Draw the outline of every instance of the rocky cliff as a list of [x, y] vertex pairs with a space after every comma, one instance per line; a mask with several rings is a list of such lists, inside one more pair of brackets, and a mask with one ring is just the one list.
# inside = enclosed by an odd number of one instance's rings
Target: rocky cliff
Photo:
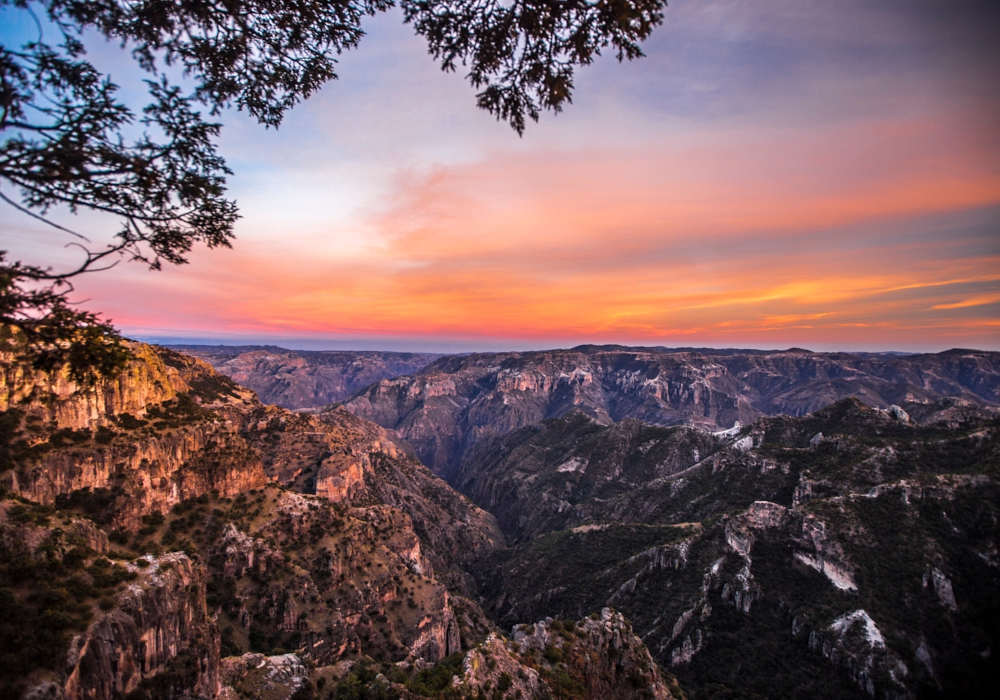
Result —
[[521, 659], [529, 658], [528, 665], [537, 668], [542, 679], [557, 697], [581, 691], [586, 697], [631, 699], [648, 698], [663, 700], [676, 697], [679, 691], [673, 678], [661, 671], [647, 648], [634, 633], [630, 624], [622, 614], [606, 608], [580, 621], [562, 621], [549, 618], [534, 624], [515, 625], [512, 633], [513, 649]]
[[[519, 436], [515, 449], [478, 462], [474, 487], [484, 494], [516, 492], [521, 516], [500, 518], [510, 535], [534, 536], [477, 569], [490, 612], [501, 624], [548, 616], [578, 617], [611, 604], [628, 616], [651, 651], [692, 693], [737, 692], [807, 698], [986, 696], [997, 671], [1000, 570], [996, 565], [1000, 516], [1000, 424], [988, 411], [955, 427], [948, 420], [928, 426], [916, 425], [901, 412], [878, 411], [850, 398], [804, 418], [768, 417], [720, 438], [723, 444], [691, 466], [637, 483], [628, 477], [647, 468], [642, 451], [627, 448], [611, 461], [598, 452], [565, 472], [567, 432], [579, 432], [581, 445], [620, 444], [612, 427], [594, 427], [571, 415]], [[596, 488], [579, 477], [591, 468], [606, 469], [609, 463], [622, 466], [612, 483]], [[557, 497], [574, 502], [560, 513], [553, 503]], [[521, 469], [513, 455], [527, 457]]]
[[[364, 654], [379, 659], [401, 660], [411, 656], [436, 661], [461, 649], [460, 629], [447, 588], [436, 579], [434, 569], [406, 513], [387, 506], [344, 509], [320, 497], [283, 492], [272, 488], [251, 495], [252, 499], [234, 502], [222, 519], [231, 517], [209, 547], [209, 570], [216, 576], [212, 599], [218, 607], [223, 637], [230, 651], [286, 649], [299, 651], [317, 665], [333, 664], [345, 656]], [[221, 524], [209, 514], [204, 528]], [[250, 518], [248, 527], [242, 529], [243, 517]]]
[[438, 358], [438, 354], [384, 352], [376, 351], [296, 351], [270, 346], [218, 346], [189, 345], [171, 347], [209, 362], [219, 372], [241, 385], [254, 390], [263, 402], [287, 408], [303, 408], [320, 407], [342, 400], [377, 381], [415, 373]]
[[34, 417], [32, 422], [45, 426], [53, 424], [64, 430], [86, 429], [113, 424], [116, 417], [126, 413], [141, 418], [149, 407], [174, 398], [179, 390], [184, 391], [187, 386], [178, 373], [165, 365], [160, 357], [151, 347], [140, 344], [129, 344], [132, 358], [122, 372], [115, 378], [100, 378], [93, 387], [82, 386], [71, 380], [68, 371], [39, 372], [17, 359], [12, 349], [0, 350], [0, 411], [18, 410]]
[[184, 554], [172, 553], [157, 557], [149, 556], [125, 567], [136, 576], [115, 599], [116, 607], [102, 615], [71, 642], [64, 671], [66, 678], [62, 689], [65, 700], [108, 700], [148, 688], [166, 697], [188, 695], [211, 697], [219, 691], [219, 633], [205, 605], [205, 573]]
[[133, 343], [130, 363], [121, 375], [77, 387], [62, 373], [33, 373], [10, 354], [0, 357], [4, 378], [0, 480], [0, 625], [4, 629], [2, 691], [15, 697], [27, 688], [34, 698], [133, 698], [214, 697], [220, 692], [220, 657], [227, 655], [294, 652], [301, 661], [320, 667], [359, 657], [432, 663], [481, 641], [491, 628], [472, 596], [475, 584], [460, 565], [504, 544], [494, 518], [472, 505], [396, 444], [382, 428], [339, 410], [315, 418], [267, 405], [199, 360], [160, 348]]
[[213, 490], [228, 496], [263, 485], [267, 480], [260, 458], [248, 446], [226, 413], [242, 410], [256, 402], [251, 393], [220, 381], [208, 366], [195, 360], [178, 361], [143, 344], [130, 344], [132, 358], [120, 376], [99, 379], [91, 386], [77, 386], [62, 372], [51, 373], [33, 372], [9, 354], [0, 357], [4, 380], [2, 405], [7, 453], [3, 478], [9, 491], [45, 505], [103, 494], [106, 501], [99, 516], [105, 525], [134, 532], [141, 527], [141, 516], [165, 512], [183, 500]]
[[182, 552], [137, 558], [134, 562], [108, 559], [115, 554], [109, 545], [107, 534], [88, 520], [52, 508], [6, 498], [0, 501], [0, 659], [0, 695], [73, 700], [108, 700], [152, 688], [161, 694], [152, 697], [214, 696], [219, 690], [219, 632], [205, 603], [206, 572]]
[[838, 353], [735, 351], [672, 351], [661, 348], [626, 348], [618, 346], [584, 346], [570, 350], [443, 357], [411, 377], [382, 380], [344, 402], [348, 411], [396, 431], [415, 447], [421, 460], [451, 481], [467, 449], [483, 438], [503, 435], [513, 430], [578, 410], [605, 424], [629, 418], [660, 426], [687, 424], [713, 431], [731, 428], [737, 421], [744, 425], [763, 415], [804, 415], [845, 397], [856, 396], [869, 405], [884, 408], [894, 404], [921, 406], [946, 401], [954, 405], [996, 407], [1000, 400], [1000, 353], [955, 350], [933, 355], [885, 356]]

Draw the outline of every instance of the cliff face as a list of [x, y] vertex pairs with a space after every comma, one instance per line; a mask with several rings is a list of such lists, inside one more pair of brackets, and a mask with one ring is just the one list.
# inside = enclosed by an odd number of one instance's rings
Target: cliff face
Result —
[[287, 408], [316, 408], [343, 400], [355, 392], [378, 381], [415, 373], [438, 358], [438, 354], [381, 352], [295, 351], [269, 346], [173, 346], [177, 349], [206, 361], [219, 372], [241, 385], [254, 390], [263, 402]]
[[61, 373], [34, 373], [8, 355], [0, 358], [4, 379], [2, 409], [10, 426], [11, 470], [4, 476], [8, 489], [35, 502], [51, 505], [83, 492], [112, 494], [103, 524], [133, 532], [141, 527], [141, 516], [165, 512], [181, 501], [215, 489], [226, 496], [263, 485], [267, 481], [260, 457], [251, 450], [224, 414], [245, 410], [256, 401], [251, 394], [229, 385], [225, 397], [207, 389], [215, 372], [194, 360], [179, 362], [170, 354], [165, 357], [149, 346], [131, 343], [132, 358], [123, 372], [115, 378], [99, 378], [92, 387], [76, 386]]
[[763, 415], [804, 415], [851, 395], [872, 406], [887, 407], [892, 404], [922, 406], [948, 400], [966, 405], [995, 406], [1000, 402], [1000, 353], [961, 351], [904, 357], [851, 355], [842, 353], [780, 352], [676, 352], [663, 349], [586, 346], [570, 350], [443, 357], [413, 376], [382, 380], [343, 403], [350, 412], [395, 430], [415, 447], [421, 461], [451, 481], [466, 451], [478, 441], [577, 410], [604, 424], [629, 418], [660, 426], [688, 424], [710, 430], [728, 429], [737, 421], [744, 425]]
[[161, 403], [174, 398], [178, 390], [184, 390], [186, 386], [176, 373], [166, 366], [151, 347], [133, 342], [129, 347], [133, 356], [124, 370], [114, 379], [101, 378], [94, 387], [83, 387], [70, 380], [66, 371], [38, 372], [16, 359], [10, 351], [0, 351], [0, 411], [18, 409], [35, 416], [42, 424], [53, 423], [64, 429], [84, 429], [111, 424], [115, 416], [127, 413], [140, 417], [144, 415], [147, 406]]
[[205, 604], [206, 575], [203, 569], [182, 553], [143, 557], [131, 562], [116, 562], [106, 557], [115, 555], [106, 533], [89, 520], [47, 507], [5, 499], [0, 501], [0, 655], [5, 660], [0, 671], [0, 695], [73, 700], [110, 700], [147, 687], [169, 690], [167, 697], [213, 697], [219, 690], [219, 632]]
[[222, 664], [222, 679], [223, 687], [219, 696], [220, 700], [240, 700], [244, 698], [266, 697], [270, 700], [288, 700], [300, 689], [311, 687], [309, 670], [298, 656], [292, 653], [268, 656], [255, 653], [248, 653], [241, 656], [226, 658]]
[[9, 480], [9, 487], [13, 492], [42, 504], [55, 504], [58, 498], [80, 491], [112, 490], [119, 495], [109, 525], [134, 532], [140, 528], [142, 516], [155, 512], [165, 513], [179, 502], [214, 490], [225, 496], [234, 496], [246, 490], [263, 486], [266, 480], [261, 460], [232, 429], [214, 421], [179, 428], [160, 435], [117, 436], [107, 445], [86, 444], [53, 451], [33, 464], [13, 473]]
[[[565, 457], [558, 448], [574, 424], [572, 417], [544, 425], [507, 454], [479, 464], [478, 476], [498, 492], [518, 491], [521, 520], [500, 519], [506, 528], [539, 523], [531, 538], [476, 568], [493, 617], [505, 624], [547, 615], [577, 617], [610, 604], [627, 615], [658, 661], [674, 671], [685, 688], [819, 698], [983, 695], [998, 669], [991, 651], [1000, 642], [994, 627], [1000, 580], [996, 563], [1000, 494], [1000, 425], [989, 413], [967, 418], [959, 429], [946, 423], [920, 427], [899, 414], [876, 411], [851, 398], [804, 418], [764, 418], [721, 439], [724, 445], [689, 468], [638, 483], [627, 476], [641, 467], [642, 453], [629, 450], [621, 474], [601, 491], [586, 492], [575, 478], [582, 468], [558, 472]], [[554, 520], [553, 494], [579, 494], [579, 499]], [[586, 441], [611, 440], [612, 428], [580, 426]], [[528, 455], [526, 467], [517, 469], [514, 454]]]
[[470, 595], [475, 585], [459, 564], [503, 545], [495, 519], [453, 491], [395, 443], [382, 428], [339, 410], [312, 417], [265, 405], [202, 361], [163, 349], [135, 344], [130, 365], [120, 377], [99, 379], [93, 387], [75, 387], [60, 374], [34, 374], [3, 356], [3, 391], [0, 504], [0, 625], [4, 628], [3, 659], [15, 659], [0, 674], [0, 692], [69, 698], [214, 697], [219, 691], [220, 656], [293, 650], [301, 661], [320, 666], [358, 657], [434, 662], [482, 640], [490, 626]]
[[67, 657], [63, 694], [66, 700], [110, 700], [126, 694], [141, 686], [169, 686], [172, 697], [186, 694], [212, 698], [219, 690], [219, 633], [205, 606], [205, 580], [203, 571], [182, 553], [144, 558], [146, 566], [129, 565], [129, 569], [139, 576], [116, 598], [117, 608], [103, 615], [82, 634], [73, 639]]
[[452, 686], [461, 697], [475, 697], [479, 694], [487, 695], [494, 689], [503, 696], [531, 698], [552, 697], [569, 697], [599, 700], [604, 698], [672, 700], [681, 696], [674, 679], [662, 672], [622, 615], [607, 608], [578, 622], [547, 619], [536, 623], [515, 626], [510, 641], [493, 634], [480, 646], [470, 651], [463, 659], [462, 672], [453, 679]]
[[[222, 518], [233, 517], [210, 546], [209, 567], [217, 582], [229, 582], [213, 587], [212, 601], [219, 611], [223, 638], [231, 651], [244, 651], [249, 647], [297, 649], [317, 665], [336, 663], [345, 655], [367, 654], [373, 657], [398, 660], [411, 656], [436, 661], [460, 649], [459, 628], [446, 588], [435, 579], [434, 570], [406, 514], [385, 505], [347, 509], [316, 496], [307, 496], [270, 489], [252, 493], [252, 500], [236, 500]], [[208, 516], [206, 527], [211, 527], [213, 516]]]

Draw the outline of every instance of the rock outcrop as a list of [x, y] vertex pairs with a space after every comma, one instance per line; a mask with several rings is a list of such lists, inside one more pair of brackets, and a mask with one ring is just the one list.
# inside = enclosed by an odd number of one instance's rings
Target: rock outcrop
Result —
[[[474, 700], [489, 698], [548, 700], [555, 698], [575, 698], [579, 700], [638, 699], [678, 700], [684, 696], [673, 677], [660, 668], [623, 616], [609, 609], [605, 609], [579, 622], [548, 619], [532, 624], [515, 626], [511, 639], [495, 632], [463, 654], [456, 654], [435, 665], [417, 664], [418, 672], [408, 664], [382, 665], [380, 674], [363, 662], [357, 663], [346, 677], [332, 669], [341, 678], [331, 697], [390, 697], [406, 700], [428, 697]], [[327, 674], [320, 670], [317, 681], [325, 683]], [[245, 671], [242, 678], [251, 678]]]
[[222, 663], [222, 689], [218, 700], [238, 700], [249, 697], [266, 697], [272, 700], [288, 700], [301, 688], [311, 683], [309, 670], [297, 655], [291, 653], [271, 656], [255, 653], [248, 653], [241, 656], [224, 659]]
[[476, 558], [503, 545], [504, 538], [493, 516], [470, 503], [401, 447], [385, 429], [338, 408], [313, 415], [294, 414], [274, 407], [261, 407], [245, 416], [242, 434], [263, 458], [266, 472], [278, 482], [303, 492], [321, 495], [332, 501], [346, 505], [376, 502], [394, 506], [408, 515], [416, 531], [429, 545], [428, 555], [439, 569], [457, 569], [464, 562]]
[[4, 632], [0, 645], [0, 696], [16, 698], [20, 696], [58, 700], [113, 700], [143, 689], [158, 688], [157, 697], [213, 698], [219, 690], [220, 643], [218, 629], [206, 605], [206, 570], [181, 552], [138, 558], [132, 562], [113, 562], [104, 555], [115, 555], [105, 533], [85, 518], [39, 505], [7, 499], [0, 501], [0, 626]]
[[677, 686], [673, 678], [665, 676], [642, 641], [633, 633], [631, 625], [621, 614], [605, 607], [602, 611], [578, 622], [561, 622], [550, 618], [534, 624], [516, 626], [512, 633], [513, 643], [520, 658], [529, 657], [538, 664], [551, 690], [557, 692], [563, 670], [572, 683], [583, 687], [587, 698], [619, 698], [623, 700], [650, 698], [665, 700], [676, 697]]
[[146, 566], [129, 565], [129, 569], [138, 575], [116, 599], [116, 608], [104, 614], [83, 633], [72, 640], [67, 658], [63, 696], [67, 700], [112, 700], [126, 695], [143, 684], [169, 687], [168, 696], [214, 697], [219, 691], [219, 633], [205, 606], [205, 580], [203, 571], [182, 553], [173, 553], [155, 557], [145, 557]]

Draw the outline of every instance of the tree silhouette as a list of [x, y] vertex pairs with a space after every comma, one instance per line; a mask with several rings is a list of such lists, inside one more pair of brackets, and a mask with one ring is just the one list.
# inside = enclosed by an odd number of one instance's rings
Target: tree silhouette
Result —
[[[24, 0], [0, 0], [0, 7], [32, 16], [39, 36], [19, 47], [0, 46], [0, 199], [9, 206], [75, 237], [81, 262], [67, 271], [0, 260], [0, 323], [16, 326], [29, 354], [43, 365], [70, 360], [75, 370], [85, 371], [89, 353], [79, 351], [85, 337], [117, 339], [109, 324], [68, 304], [72, 277], [111, 266], [124, 256], [158, 270], [162, 263], [183, 264], [192, 246], [230, 247], [238, 210], [226, 195], [226, 176], [231, 174], [215, 145], [221, 124], [211, 120], [229, 106], [246, 111], [264, 125], [278, 127], [285, 112], [336, 76], [337, 55], [357, 47], [363, 35], [361, 19], [392, 8], [392, 0]], [[405, 21], [427, 39], [430, 53], [446, 71], [466, 70], [481, 106], [522, 134], [529, 118], [536, 121], [543, 110], [559, 111], [571, 98], [575, 67], [589, 64], [608, 47], [621, 60], [642, 56], [640, 44], [661, 21], [665, 0], [400, 0]], [[138, 113], [119, 99], [117, 86], [87, 60], [83, 38], [89, 30], [121, 43], [146, 72], [149, 101]], [[86, 238], [56, 223], [47, 214], [55, 206], [106, 213], [120, 222], [112, 243], [96, 248]], [[195, 87], [186, 92], [166, 78], [169, 66], [179, 67]], [[118, 344], [102, 342], [89, 348], [99, 356]], [[104, 357], [97, 364], [120, 363], [120, 358]], [[44, 41], [46, 32], [57, 37], [55, 44]]]

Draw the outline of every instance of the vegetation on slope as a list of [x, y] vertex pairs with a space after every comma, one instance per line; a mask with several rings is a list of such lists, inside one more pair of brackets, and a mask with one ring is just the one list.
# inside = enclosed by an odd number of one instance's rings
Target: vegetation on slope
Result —
[[[733, 444], [704, 459], [698, 466], [632, 487], [624, 477], [613, 498], [581, 497], [565, 515], [566, 529], [544, 532], [480, 564], [476, 571], [493, 617], [503, 625], [546, 616], [578, 617], [610, 604], [625, 612], [660, 662], [671, 668], [694, 698], [737, 697], [839, 698], [891, 693], [984, 696], [998, 677], [995, 650], [1000, 642], [1000, 568], [996, 562], [1000, 530], [1000, 423], [988, 416], [956, 426], [916, 426], [848, 399], [807, 417], [763, 419], [730, 438]], [[480, 488], [492, 478], [519, 490], [521, 522], [532, 522], [533, 510], [550, 507], [544, 479], [566, 456], [549, 448], [565, 441], [566, 418], [521, 435], [518, 451], [531, 456], [520, 475], [505, 452], [477, 465]], [[870, 619], [878, 634], [871, 643], [852, 621]], [[585, 426], [583, 441], [612, 430]]]

